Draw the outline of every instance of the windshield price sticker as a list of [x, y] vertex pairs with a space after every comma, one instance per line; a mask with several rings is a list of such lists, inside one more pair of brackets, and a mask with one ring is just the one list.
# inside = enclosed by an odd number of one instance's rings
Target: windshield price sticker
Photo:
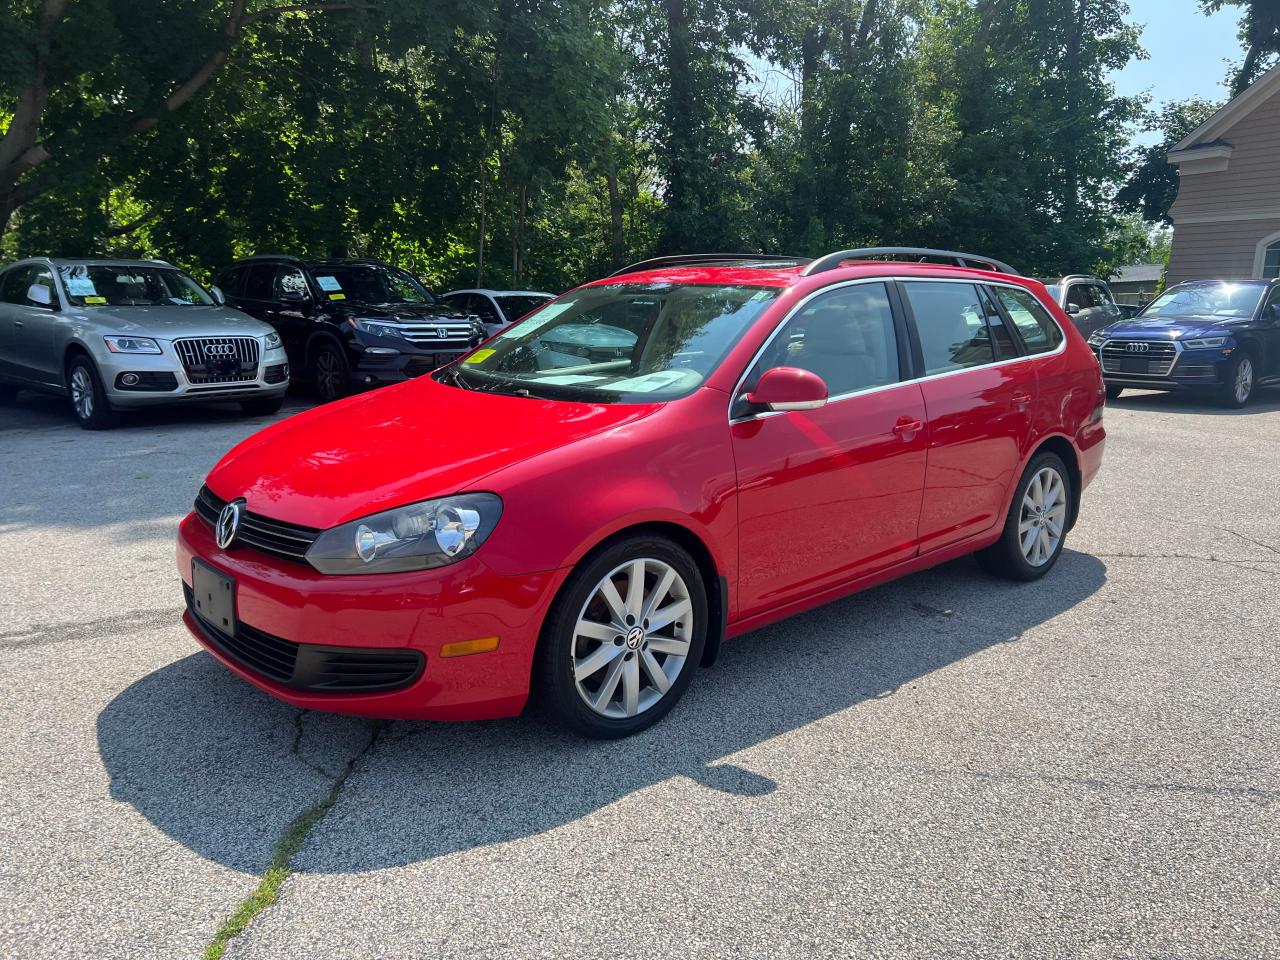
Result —
[[539, 311], [533, 316], [510, 326], [499, 334], [499, 338], [510, 338], [523, 337], [534, 332], [553, 319], [571, 308], [573, 304], [569, 302], [553, 303]]
[[330, 293], [329, 296], [329, 300], [334, 301], [340, 301], [346, 299], [346, 295], [343, 293]]
[[107, 298], [102, 296], [84, 296], [84, 302], [87, 304], [91, 304], [95, 305], [107, 303]]
[[342, 289], [340, 284], [334, 276], [320, 275], [315, 278], [321, 289], [327, 292], [339, 291]]
[[82, 297], [95, 297], [97, 293], [96, 289], [92, 280], [86, 276], [64, 276], [64, 280], [67, 290], [69, 296]]
[[477, 351], [468, 357], [464, 362], [468, 364], [477, 364], [482, 362], [495, 353], [495, 349], [483, 349]]

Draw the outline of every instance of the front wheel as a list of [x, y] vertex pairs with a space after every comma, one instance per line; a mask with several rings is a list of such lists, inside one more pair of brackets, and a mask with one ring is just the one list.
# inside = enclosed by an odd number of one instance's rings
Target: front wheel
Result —
[[80, 427], [89, 430], [109, 429], [117, 424], [117, 417], [108, 400], [100, 377], [93, 362], [86, 356], [81, 355], [73, 358], [68, 369], [68, 378], [72, 408]]
[[708, 606], [705, 584], [696, 564], [685, 550], [664, 538], [645, 536], [622, 540], [589, 559], [570, 576], [550, 613], [540, 642], [536, 692], [558, 721], [584, 735], [604, 739], [622, 737], [639, 732], [659, 721], [685, 692], [701, 659], [708, 628]]
[[1236, 355], [1229, 364], [1220, 391], [1220, 398], [1224, 405], [1233, 408], [1243, 408], [1251, 399], [1255, 383], [1255, 372], [1252, 358], [1248, 353], [1237, 351]]
[[330, 402], [338, 399], [345, 395], [348, 383], [349, 367], [343, 351], [337, 344], [330, 342], [323, 342], [316, 347], [312, 361], [312, 372], [315, 389], [320, 401]]
[[992, 573], [1012, 580], [1031, 581], [1044, 577], [1056, 563], [1062, 551], [1068, 523], [1071, 500], [1070, 475], [1060, 457], [1047, 450], [1035, 456], [1025, 471], [1016, 489], [1001, 537], [994, 545], [978, 553], [979, 562]]
[[1106, 385], [1106, 399], [1112, 401], [1117, 399], [1121, 396], [1125, 389], [1123, 386], [1115, 385]]

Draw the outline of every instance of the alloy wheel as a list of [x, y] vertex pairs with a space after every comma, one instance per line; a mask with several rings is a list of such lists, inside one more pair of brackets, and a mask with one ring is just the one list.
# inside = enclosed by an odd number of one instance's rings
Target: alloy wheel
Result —
[[341, 372], [339, 359], [330, 349], [325, 349], [320, 352], [316, 360], [317, 371], [316, 376], [318, 392], [326, 400], [336, 399], [340, 391]]
[[595, 713], [613, 719], [631, 718], [647, 711], [662, 700], [686, 665], [694, 632], [694, 607], [685, 581], [672, 566], [655, 558], [641, 558], [627, 561], [602, 578], [591, 593], [576, 620], [571, 650], [574, 681], [579, 696]]
[[88, 370], [83, 365], [74, 367], [71, 377], [71, 394], [73, 406], [77, 416], [82, 420], [89, 420], [93, 417], [94, 395], [93, 384]]
[[1254, 375], [1251, 360], [1247, 357], [1242, 357], [1237, 366], [1234, 388], [1234, 395], [1237, 403], [1244, 404], [1252, 393]]
[[1043, 566], [1055, 556], [1063, 537], [1067, 514], [1066, 488], [1061, 476], [1054, 467], [1045, 467], [1036, 472], [1027, 487], [1022, 501], [1018, 532], [1023, 557], [1034, 567]]

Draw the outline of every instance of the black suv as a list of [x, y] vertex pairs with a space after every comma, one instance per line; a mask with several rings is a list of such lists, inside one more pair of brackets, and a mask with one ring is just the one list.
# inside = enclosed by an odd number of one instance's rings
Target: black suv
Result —
[[216, 282], [230, 305], [270, 324], [280, 334], [295, 378], [310, 380], [322, 400], [334, 400], [353, 387], [368, 387], [401, 381], [431, 371], [473, 348], [486, 336], [479, 318], [438, 302], [411, 274], [381, 262], [361, 259], [304, 259], [286, 255], [264, 255], [238, 260], [218, 274]]

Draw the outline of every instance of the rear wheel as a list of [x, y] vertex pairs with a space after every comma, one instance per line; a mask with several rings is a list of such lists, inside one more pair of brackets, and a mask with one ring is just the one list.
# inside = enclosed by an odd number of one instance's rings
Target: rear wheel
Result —
[[1071, 499], [1070, 475], [1060, 456], [1046, 451], [1035, 456], [1025, 471], [1017, 487], [1000, 540], [978, 554], [978, 559], [990, 572], [1009, 579], [1031, 581], [1044, 576], [1056, 563], [1062, 551], [1068, 524]]
[[1116, 400], [1121, 396], [1125, 389], [1123, 386], [1115, 385], [1106, 385], [1106, 398], [1109, 400]]
[[73, 358], [68, 368], [68, 381], [73, 412], [80, 426], [85, 429], [94, 430], [108, 429], [116, 425], [117, 417], [106, 396], [101, 379], [94, 364], [87, 356], [79, 355]]
[[277, 414], [282, 407], [284, 402], [283, 395], [272, 398], [258, 398], [239, 402], [242, 410], [248, 416], [264, 416]]
[[620, 541], [588, 560], [568, 579], [548, 618], [540, 644], [537, 691], [558, 721], [582, 734], [596, 738], [616, 738], [639, 732], [660, 720], [686, 691], [701, 658], [708, 626], [708, 606], [704, 582], [698, 568], [686, 550], [660, 537], [642, 536]]
[[317, 395], [325, 403], [341, 398], [346, 393], [349, 375], [349, 367], [344, 353], [335, 343], [325, 341], [316, 347], [312, 359], [312, 376]]
[[1236, 355], [1228, 366], [1224, 380], [1219, 390], [1219, 396], [1224, 405], [1234, 408], [1244, 407], [1252, 397], [1255, 384], [1255, 370], [1252, 357], [1246, 352], [1237, 351]]

